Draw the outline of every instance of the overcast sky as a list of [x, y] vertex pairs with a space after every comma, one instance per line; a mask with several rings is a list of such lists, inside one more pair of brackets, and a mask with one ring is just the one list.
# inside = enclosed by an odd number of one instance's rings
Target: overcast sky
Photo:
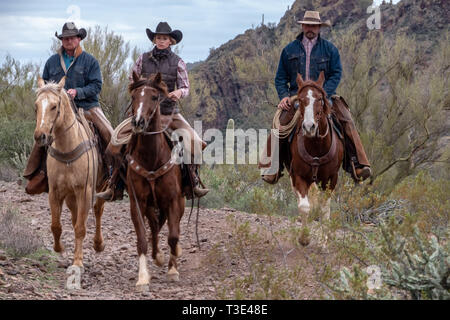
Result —
[[121, 35], [132, 47], [136, 46], [142, 50], [148, 50], [151, 46], [145, 32], [146, 27], [154, 31], [159, 21], [167, 21], [173, 29], [180, 29], [183, 33], [181, 56], [187, 63], [206, 59], [210, 48], [219, 46], [248, 29], [261, 23], [263, 13], [265, 17], [265, 22], [273, 22], [277, 23], [294, 0], [144, 0], [130, 0], [126, 1], [112, 0], [60, 0], [56, 1], [44, 0], [14, 0], [10, 1], [0, 0], [0, 61], [3, 61], [7, 53], [23, 62], [30, 61], [37, 62], [43, 65], [49, 56], [51, 46], [55, 31], [60, 32], [65, 21], [74, 21], [78, 27], [108, 26], [109, 30]]

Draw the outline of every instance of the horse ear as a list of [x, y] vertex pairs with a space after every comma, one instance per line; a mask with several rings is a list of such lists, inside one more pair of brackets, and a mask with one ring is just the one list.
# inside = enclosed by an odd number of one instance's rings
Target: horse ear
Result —
[[45, 84], [45, 82], [39, 75], [38, 78], [37, 82], [38, 88], [42, 88]]
[[133, 82], [135, 82], [139, 81], [140, 77], [139, 76], [134, 69], [132, 73]]
[[60, 81], [57, 86], [59, 91], [63, 88], [64, 88], [66, 79], [66, 76], [64, 76]]
[[323, 87], [323, 84], [325, 80], [324, 71], [321, 71], [321, 72], [317, 81], [315, 82], [321, 87]]
[[162, 80], [162, 76], [160, 72], [158, 72], [155, 76], [153, 82], [153, 84], [157, 86], [158, 85], [160, 84]]
[[303, 87], [303, 81], [302, 77], [300, 73], [297, 73], [297, 77], [296, 80], [298, 87], [299, 88]]

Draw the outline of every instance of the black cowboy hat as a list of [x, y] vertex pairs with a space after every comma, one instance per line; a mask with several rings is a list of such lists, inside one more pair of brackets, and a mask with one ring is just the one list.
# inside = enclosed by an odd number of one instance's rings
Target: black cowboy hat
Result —
[[161, 22], [157, 25], [155, 33], [153, 32], [149, 29], [147, 27], [146, 32], [148, 37], [152, 43], [155, 36], [155, 35], [159, 34], [168, 35], [171, 37], [178, 43], [182, 40], [183, 36], [182, 32], [179, 30], [175, 30], [173, 31], [167, 22]]
[[62, 40], [65, 37], [79, 36], [82, 41], [86, 36], [88, 34], [84, 28], [77, 29], [77, 28], [73, 22], [66, 22], [62, 28], [62, 32], [59, 36], [55, 31], [55, 35], [58, 39]]

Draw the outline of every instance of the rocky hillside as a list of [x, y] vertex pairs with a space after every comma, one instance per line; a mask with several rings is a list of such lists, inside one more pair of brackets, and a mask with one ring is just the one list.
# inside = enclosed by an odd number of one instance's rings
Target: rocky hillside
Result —
[[[247, 31], [214, 50], [204, 62], [195, 64], [190, 72], [192, 88], [190, 97], [183, 104], [184, 112], [190, 120], [202, 120], [204, 128], [210, 127], [225, 128], [228, 118], [234, 118], [238, 127], [265, 127], [269, 125], [274, 107], [278, 100], [273, 83], [280, 53], [283, 47], [295, 38], [300, 31], [300, 27], [295, 21], [303, 16], [305, 10], [319, 9], [322, 19], [331, 21], [332, 29], [323, 28], [322, 35], [326, 38], [332, 40], [340, 34], [353, 30], [363, 38], [370, 32], [366, 26], [366, 22], [370, 15], [366, 10], [372, 0], [296, 0], [277, 25], [273, 24], [263, 25]], [[386, 4], [381, 5], [381, 31], [385, 36], [392, 37], [400, 34], [413, 35], [431, 51], [441, 34], [448, 30], [450, 2], [445, 0], [403, 0], [396, 5]]]

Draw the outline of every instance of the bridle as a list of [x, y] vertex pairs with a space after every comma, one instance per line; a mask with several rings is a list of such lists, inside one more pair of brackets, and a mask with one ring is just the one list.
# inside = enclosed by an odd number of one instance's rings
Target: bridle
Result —
[[[58, 138], [62, 136], [69, 130], [72, 128], [76, 121], [76, 117], [75, 116], [74, 120], [71, 125], [67, 127], [59, 137], [55, 138], [53, 138], [53, 132], [55, 124], [61, 113], [61, 105], [62, 99], [60, 94], [58, 95], [59, 99], [57, 106], [57, 112], [54, 119], [53, 120], [51, 128], [50, 128], [48, 140], [45, 146], [49, 146]], [[44, 92], [40, 92], [38, 96], [42, 94]], [[65, 113], [64, 116], [65, 118]]]
[[[306, 88], [311, 87], [317, 89], [321, 94], [322, 107], [319, 114], [317, 116], [315, 115], [314, 114], [315, 118], [314, 120], [318, 123], [323, 116], [323, 108], [325, 104], [324, 98], [325, 99], [323, 92], [323, 89], [318, 86], [314, 84], [308, 84], [304, 86], [299, 90], [298, 95], [299, 97], [300, 92], [304, 90]], [[320, 133], [320, 129], [319, 124], [317, 128], [315, 137], [318, 138], [322, 139], [326, 137], [328, 135], [329, 131], [330, 124], [328, 120], [331, 116], [332, 115], [327, 115], [327, 124], [326, 131], [322, 136]], [[299, 131], [302, 131], [302, 126], [299, 125]], [[303, 119], [303, 115], [301, 118]]]
[[[162, 93], [158, 93], [158, 100], [150, 116], [147, 120], [143, 120], [145, 121], [144, 129], [143, 127], [143, 132], [138, 133], [136, 134], [141, 134], [145, 136], [154, 135], [162, 133], [166, 131], [169, 127], [172, 121], [175, 109], [176, 108], [173, 108], [171, 116], [171, 120], [163, 129], [156, 131], [146, 131], [147, 128], [156, 113], [157, 109], [160, 108], [160, 103], [166, 98], [160, 94]], [[144, 84], [134, 89], [135, 90], [142, 87], [142, 86], [147, 87], [149, 87], [154, 88], [145, 82]], [[133, 113], [133, 117], [135, 116]]]

